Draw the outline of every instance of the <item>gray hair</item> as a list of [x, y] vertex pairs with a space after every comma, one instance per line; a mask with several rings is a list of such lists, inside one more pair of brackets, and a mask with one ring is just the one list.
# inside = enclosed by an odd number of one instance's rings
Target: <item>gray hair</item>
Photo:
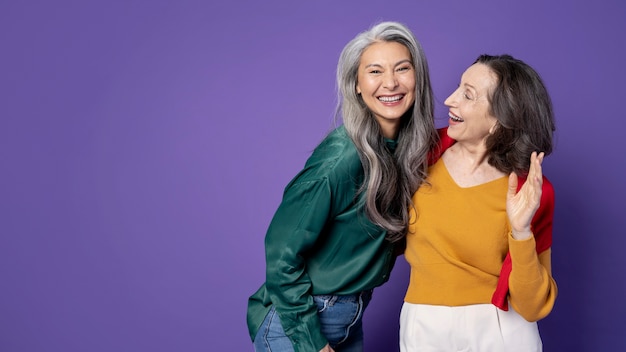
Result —
[[[355, 144], [364, 168], [366, 179], [360, 191], [365, 193], [365, 208], [368, 218], [374, 223], [387, 230], [387, 238], [392, 242], [403, 238], [407, 229], [413, 194], [425, 180], [428, 164], [428, 153], [437, 144], [437, 133], [434, 125], [433, 112], [434, 106], [427, 62], [422, 47], [413, 34], [405, 25], [397, 22], [382, 22], [359, 34], [346, 45], [341, 53], [337, 68], [337, 81], [338, 101], [336, 116], [341, 118], [348, 134]], [[397, 42], [409, 49], [415, 74], [415, 101], [413, 107], [402, 118], [395, 152], [388, 151], [379, 124], [356, 90], [359, 64], [362, 54], [368, 47], [377, 42]]]

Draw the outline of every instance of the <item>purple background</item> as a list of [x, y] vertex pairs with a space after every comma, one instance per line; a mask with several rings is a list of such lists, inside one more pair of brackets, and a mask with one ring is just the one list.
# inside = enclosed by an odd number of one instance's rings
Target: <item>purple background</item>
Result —
[[[437, 105], [438, 126], [446, 125], [443, 101], [456, 86], [463, 71], [480, 53], [509, 53], [528, 62], [542, 74], [553, 98], [557, 121], [556, 150], [543, 164], [557, 191], [552, 269], [561, 291], [552, 315], [540, 322], [546, 351], [626, 351], [625, 217], [624, 154], [617, 142], [624, 134], [626, 4], [619, 0], [565, 2], [527, 1], [353, 1], [130, 1], [122, 1], [5, 1], [0, 4], [0, 164], [0, 350], [9, 352], [58, 351], [252, 351], [245, 323], [246, 299], [264, 280], [263, 237], [284, 187], [331, 126], [335, 100], [334, 71], [339, 52], [349, 39], [378, 20], [399, 20], [409, 25], [422, 43], [429, 60]], [[378, 290], [365, 317], [367, 351], [397, 351], [397, 322], [409, 268], [400, 256], [390, 282]]]

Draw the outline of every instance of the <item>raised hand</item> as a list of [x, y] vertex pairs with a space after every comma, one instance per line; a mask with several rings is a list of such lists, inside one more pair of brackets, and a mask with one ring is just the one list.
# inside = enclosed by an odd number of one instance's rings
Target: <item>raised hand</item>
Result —
[[541, 197], [543, 180], [541, 166], [544, 156], [543, 152], [538, 154], [534, 151], [531, 155], [530, 166], [527, 179], [517, 193], [518, 180], [517, 176], [514, 172], [509, 175], [509, 185], [507, 195], [506, 205], [507, 213], [512, 230], [512, 234], [515, 239], [522, 240], [528, 238], [532, 235], [530, 224], [533, 217], [539, 206]]

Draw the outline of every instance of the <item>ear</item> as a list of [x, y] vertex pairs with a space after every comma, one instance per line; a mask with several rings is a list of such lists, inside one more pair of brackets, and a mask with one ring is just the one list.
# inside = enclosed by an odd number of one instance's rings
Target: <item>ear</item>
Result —
[[356, 87], [356, 91], [357, 95], [361, 95], [361, 90], [358, 83], [357, 83]]
[[499, 126], [499, 122], [496, 120], [494, 124], [493, 124], [489, 130], [489, 134], [492, 135], [496, 132]]

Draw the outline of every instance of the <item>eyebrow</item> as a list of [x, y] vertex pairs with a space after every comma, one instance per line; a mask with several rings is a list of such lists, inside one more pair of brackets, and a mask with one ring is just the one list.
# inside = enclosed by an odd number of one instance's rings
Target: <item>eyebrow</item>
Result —
[[[402, 64], [407, 62], [412, 65], [412, 61], [409, 59], [403, 59], [394, 64], [394, 67], [396, 67]], [[380, 64], [376, 63], [372, 63], [365, 66], [365, 68], [374, 67], [384, 67]]]
[[466, 82], [463, 85], [463, 86], [471, 88], [474, 90], [477, 90], [476, 87], [471, 84], [470, 84]]

